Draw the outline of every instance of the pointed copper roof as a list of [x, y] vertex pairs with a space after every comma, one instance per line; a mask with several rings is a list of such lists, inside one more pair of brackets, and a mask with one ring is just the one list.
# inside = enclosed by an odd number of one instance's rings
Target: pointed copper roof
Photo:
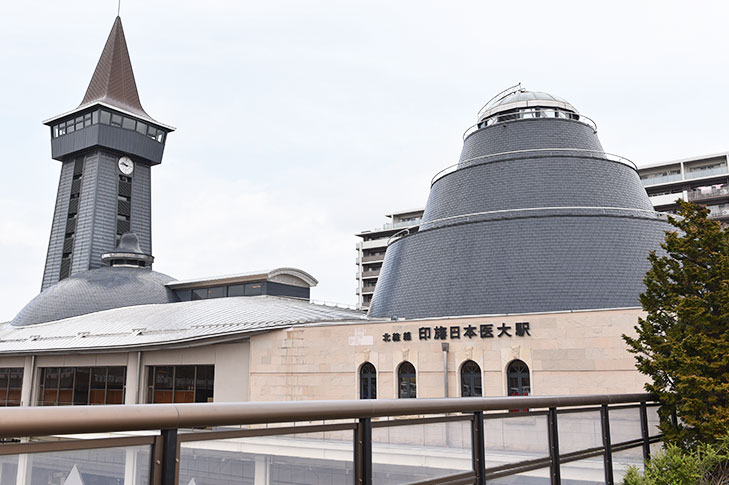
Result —
[[117, 16], [114, 23], [80, 107], [97, 102], [102, 102], [114, 107], [117, 107], [151, 120], [150, 116], [145, 112], [141, 104], [138, 93], [122, 25], [121, 18]]

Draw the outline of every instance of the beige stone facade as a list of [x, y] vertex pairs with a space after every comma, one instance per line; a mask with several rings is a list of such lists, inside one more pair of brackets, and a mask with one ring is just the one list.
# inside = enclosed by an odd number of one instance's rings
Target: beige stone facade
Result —
[[[251, 337], [250, 374], [250, 400], [359, 399], [358, 370], [363, 363], [371, 362], [377, 370], [377, 398], [397, 398], [397, 366], [408, 360], [416, 369], [418, 398], [444, 398], [444, 353], [440, 343], [449, 342], [447, 357], [449, 397], [460, 396], [460, 366], [470, 359], [481, 367], [484, 396], [503, 396], [507, 394], [506, 371], [509, 363], [518, 358], [529, 366], [532, 394], [540, 395], [642, 392], [645, 378], [636, 371], [634, 357], [626, 351], [622, 334], [632, 334], [641, 312], [638, 308], [539, 314], [375, 322], [364, 324], [297, 326]], [[447, 340], [419, 339], [419, 328], [426, 327], [432, 330], [438, 326], [447, 327]], [[529, 322], [529, 335], [516, 336], [516, 322]], [[480, 325], [492, 324], [493, 338], [480, 338]], [[497, 336], [502, 323], [510, 327], [511, 337]], [[469, 325], [475, 327], [477, 335], [467, 339], [463, 333]], [[450, 327], [460, 327], [458, 339], [450, 338]], [[401, 340], [405, 332], [410, 332], [411, 341]], [[391, 341], [394, 333], [400, 333], [401, 341]], [[383, 341], [384, 334], [390, 335], [390, 341]]]

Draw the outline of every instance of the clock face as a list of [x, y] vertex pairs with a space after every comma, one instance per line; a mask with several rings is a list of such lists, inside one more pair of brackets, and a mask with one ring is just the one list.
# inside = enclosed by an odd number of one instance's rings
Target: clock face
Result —
[[129, 158], [125, 156], [120, 158], [118, 162], [118, 168], [123, 174], [128, 175], [132, 174], [134, 169], [134, 165], [133, 161]]

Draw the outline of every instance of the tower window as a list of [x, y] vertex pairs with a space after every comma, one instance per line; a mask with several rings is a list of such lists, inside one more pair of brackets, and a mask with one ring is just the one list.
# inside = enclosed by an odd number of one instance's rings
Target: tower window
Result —
[[115, 126], [120, 127], [122, 126], [122, 116], [117, 114], [112, 114], [111, 117], [111, 126]]
[[414, 366], [409, 362], [405, 361], [399, 365], [397, 373], [398, 375], [398, 398], [416, 398], [416, 375]]

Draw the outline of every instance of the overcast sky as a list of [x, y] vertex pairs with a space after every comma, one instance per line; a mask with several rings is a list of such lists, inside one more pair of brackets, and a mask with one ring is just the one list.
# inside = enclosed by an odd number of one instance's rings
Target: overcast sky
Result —
[[[387, 212], [424, 206], [433, 174], [458, 160], [464, 130], [475, 121], [476, 112], [493, 95], [514, 83], [563, 97], [596, 122], [604, 148], [642, 165], [729, 150], [728, 2], [576, 2], [276, 1], [122, 1], [121, 14], [142, 104], [152, 117], [179, 129], [168, 137], [163, 163], [152, 170], [154, 269], [180, 279], [286, 266], [303, 268], [321, 281], [312, 294], [315, 299], [355, 304], [355, 232], [381, 225]], [[60, 168], [50, 157], [49, 130], [40, 121], [75, 108], [81, 101], [116, 14], [116, 0], [3, 2], [0, 18], [0, 138], [3, 150], [0, 184], [0, 321], [10, 320], [40, 289]]]

